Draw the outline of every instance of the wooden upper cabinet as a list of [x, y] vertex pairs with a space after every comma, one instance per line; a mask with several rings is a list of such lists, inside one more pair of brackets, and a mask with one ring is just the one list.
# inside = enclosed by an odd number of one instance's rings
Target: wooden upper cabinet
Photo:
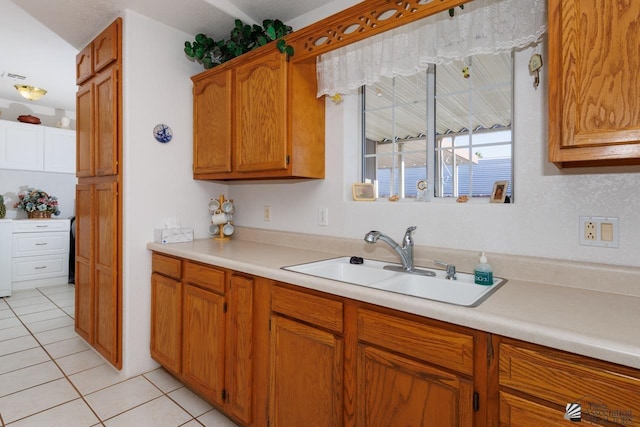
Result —
[[231, 173], [232, 121], [232, 70], [227, 69], [217, 73], [210, 73], [203, 79], [194, 82], [193, 94], [194, 102], [194, 148], [193, 171], [194, 175], [205, 173]]
[[288, 164], [286, 134], [287, 102], [286, 89], [287, 75], [286, 56], [276, 50], [266, 55], [254, 58], [238, 66], [236, 71], [235, 82], [236, 92], [235, 96], [236, 120], [235, 125], [236, 145], [235, 158], [237, 172], [249, 172], [279, 170], [286, 170]]
[[115, 68], [108, 68], [98, 74], [94, 80], [94, 100], [95, 104], [94, 125], [94, 148], [95, 176], [101, 176], [116, 175], [118, 172], [118, 150], [119, 132], [118, 125], [119, 119], [117, 90], [118, 92], [118, 70]]
[[223, 180], [267, 178], [324, 178], [324, 99], [316, 97], [316, 80], [315, 61], [296, 63], [286, 62], [286, 56], [278, 51], [274, 44], [270, 44], [193, 77], [194, 89], [194, 178]]
[[80, 87], [76, 95], [76, 177], [87, 177], [92, 176], [94, 172], [93, 135], [93, 113], [94, 109], [93, 90], [93, 84], [89, 82]]
[[121, 19], [117, 19], [113, 24], [108, 27], [93, 40], [93, 61], [94, 72], [98, 72], [111, 63], [119, 59], [119, 55], [122, 50], [121, 47], [120, 33]]
[[80, 85], [95, 74], [113, 62], [119, 60], [119, 54], [121, 51], [121, 42], [120, 35], [121, 19], [119, 18], [101, 33], [90, 43], [77, 54], [76, 59], [76, 84]]
[[122, 19], [117, 19], [83, 50], [76, 56], [77, 72], [77, 81], [82, 82], [76, 95], [77, 125], [77, 145], [76, 176], [80, 178], [99, 176], [110, 176], [118, 174], [121, 112], [120, 97], [121, 88], [119, 47], [121, 43], [120, 29]]
[[89, 44], [76, 55], [76, 84], [81, 84], [93, 75], [94, 71], [92, 55], [93, 51], [93, 44]]
[[640, 1], [614, 2], [603, 0], [549, 0], [549, 160], [560, 167], [640, 164], [640, 48]]

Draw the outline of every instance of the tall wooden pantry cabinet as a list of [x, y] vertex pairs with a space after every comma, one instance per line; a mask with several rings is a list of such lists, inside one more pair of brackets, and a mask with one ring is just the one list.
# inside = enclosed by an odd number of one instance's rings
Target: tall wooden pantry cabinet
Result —
[[122, 227], [122, 21], [119, 17], [76, 56], [77, 108], [77, 149], [76, 172], [78, 179], [76, 190], [76, 265], [75, 279], [76, 289], [75, 330], [103, 356], [119, 370], [122, 366], [122, 287], [121, 264]]

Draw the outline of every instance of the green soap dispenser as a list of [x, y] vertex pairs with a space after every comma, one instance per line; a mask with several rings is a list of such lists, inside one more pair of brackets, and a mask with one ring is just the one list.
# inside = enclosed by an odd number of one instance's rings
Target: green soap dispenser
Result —
[[479, 258], [479, 261], [474, 270], [475, 283], [481, 285], [493, 285], [493, 271], [491, 266], [487, 263], [487, 259], [484, 252], [482, 252]]

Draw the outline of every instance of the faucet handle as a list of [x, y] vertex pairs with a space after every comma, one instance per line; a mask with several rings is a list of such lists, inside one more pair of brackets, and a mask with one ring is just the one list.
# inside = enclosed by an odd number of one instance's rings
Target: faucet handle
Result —
[[406, 229], [405, 235], [412, 235], [410, 234], [418, 228], [415, 226], [411, 226]]

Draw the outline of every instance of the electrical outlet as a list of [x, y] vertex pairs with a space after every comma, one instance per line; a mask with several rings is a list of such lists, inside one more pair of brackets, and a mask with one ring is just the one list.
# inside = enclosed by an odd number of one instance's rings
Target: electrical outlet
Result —
[[592, 221], [586, 221], [584, 225], [584, 236], [585, 240], [597, 240], [597, 236], [596, 223]]
[[328, 208], [324, 207], [323, 208], [319, 208], [318, 221], [318, 225], [323, 226], [328, 226], [329, 224], [329, 213]]
[[579, 217], [579, 241], [580, 245], [589, 246], [610, 247], [615, 248], [619, 247], [619, 218], [615, 217]]
[[266, 222], [270, 222], [271, 220], [271, 208], [269, 205], [265, 205], [264, 208], [264, 221]]

